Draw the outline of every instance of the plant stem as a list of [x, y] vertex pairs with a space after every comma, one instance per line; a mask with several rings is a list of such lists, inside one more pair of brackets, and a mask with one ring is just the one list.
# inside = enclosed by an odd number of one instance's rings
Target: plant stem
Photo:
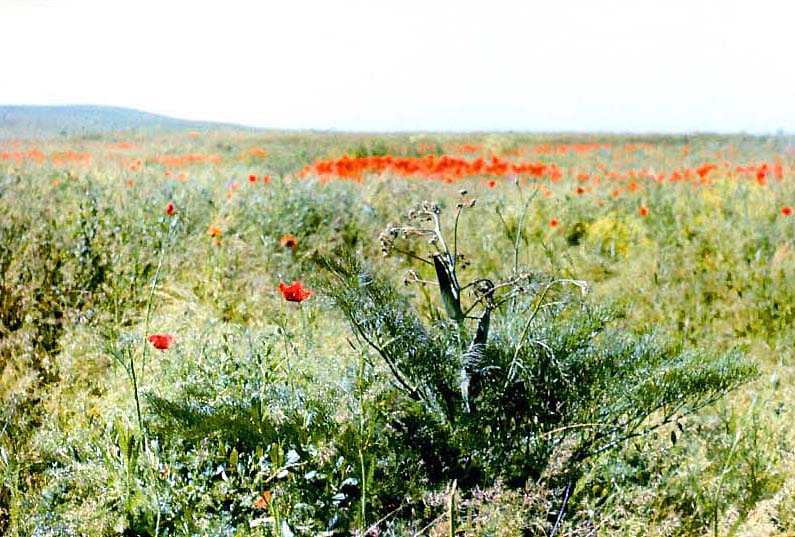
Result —
[[[515, 276], [518, 272], [518, 263], [520, 243], [525, 219], [531, 202], [539, 191], [537, 187], [534, 192], [528, 198], [524, 204], [524, 207], [520, 219], [517, 230], [514, 248], [514, 260], [513, 273]], [[521, 186], [517, 185], [520, 190], [520, 197], [521, 195]]]
[[135, 405], [136, 407], [136, 415], [140, 431], [144, 434], [144, 428], [140, 406], [138, 385], [134, 361], [134, 352], [128, 348], [130, 372], [133, 385]]
[[574, 484], [574, 480], [570, 480], [568, 483], [564, 493], [563, 503], [556, 519], [555, 525], [553, 527], [548, 537], [554, 537], [562, 522], [565, 515], [565, 513], [572, 489]]

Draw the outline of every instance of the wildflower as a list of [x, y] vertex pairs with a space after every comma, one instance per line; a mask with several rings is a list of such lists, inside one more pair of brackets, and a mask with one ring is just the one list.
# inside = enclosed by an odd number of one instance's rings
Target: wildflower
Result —
[[268, 489], [261, 494], [263, 495], [258, 496], [254, 503], [255, 508], [263, 510], [269, 507], [271, 497], [271, 493]]
[[257, 176], [252, 174], [251, 176], [250, 174], [248, 179], [250, 183], [256, 183], [258, 179]]
[[281, 237], [280, 242], [281, 246], [294, 250], [298, 247], [298, 238], [290, 234], [286, 234]]
[[781, 208], [781, 214], [784, 216], [788, 217], [792, 215], [793, 213], [793, 208], [789, 206], [786, 206]]
[[643, 217], [647, 216], [648, 215], [648, 211], [647, 207], [643, 206], [641, 206], [638, 211], [638, 214]]
[[558, 226], [559, 225], [559, 221], [557, 220], [558, 219], [552, 218], [549, 223], [550, 227], [554, 228]]
[[287, 301], [294, 302], [301, 302], [311, 296], [312, 291], [303, 288], [302, 282], [298, 281], [294, 281], [292, 285], [289, 286], [282, 282], [279, 285], [279, 290]]
[[165, 211], [166, 215], [170, 217], [174, 214], [175, 208], [174, 204], [170, 202], [169, 202], [166, 207]]
[[210, 225], [208, 229], [208, 233], [209, 233], [211, 237], [215, 238], [220, 237], [223, 233], [221, 229], [215, 225]]
[[174, 337], [169, 334], [151, 334], [147, 339], [156, 349], [161, 350], [167, 350], [171, 346], [174, 341]]
[[496, 181], [494, 180], [490, 180], [487, 182], [487, 186], [490, 188], [494, 188], [496, 185]]

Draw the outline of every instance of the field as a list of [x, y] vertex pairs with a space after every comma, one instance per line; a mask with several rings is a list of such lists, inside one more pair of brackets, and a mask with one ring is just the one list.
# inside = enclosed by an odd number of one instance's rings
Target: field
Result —
[[791, 535], [795, 528], [794, 354], [795, 277], [795, 140], [786, 137], [479, 134], [372, 134], [203, 130], [113, 132], [0, 139], [0, 371], [0, 535]]

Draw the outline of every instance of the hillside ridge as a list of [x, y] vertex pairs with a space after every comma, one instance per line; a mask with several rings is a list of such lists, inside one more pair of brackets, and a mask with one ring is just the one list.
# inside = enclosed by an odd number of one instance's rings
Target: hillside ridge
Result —
[[119, 131], [171, 131], [194, 130], [200, 131], [224, 129], [235, 130], [257, 130], [252, 127], [218, 122], [186, 120], [124, 107], [93, 105], [0, 105], [0, 138], [19, 138], [88, 135]]

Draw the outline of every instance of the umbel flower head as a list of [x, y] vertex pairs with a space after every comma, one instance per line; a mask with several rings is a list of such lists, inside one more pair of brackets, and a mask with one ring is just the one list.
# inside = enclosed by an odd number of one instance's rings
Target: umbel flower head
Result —
[[291, 285], [287, 286], [284, 282], [280, 282], [279, 289], [286, 300], [290, 302], [302, 302], [312, 295], [312, 291], [303, 288], [302, 282], [298, 281], [294, 281]]

